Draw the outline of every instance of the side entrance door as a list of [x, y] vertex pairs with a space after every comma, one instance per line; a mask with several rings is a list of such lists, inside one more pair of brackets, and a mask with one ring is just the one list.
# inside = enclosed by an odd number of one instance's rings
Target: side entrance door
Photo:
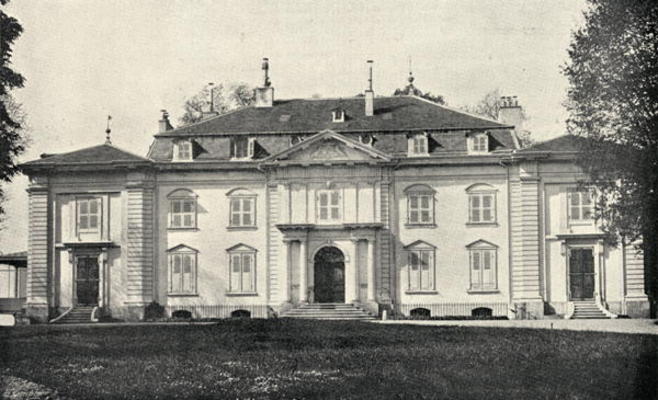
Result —
[[595, 279], [593, 248], [574, 248], [569, 250], [569, 271], [570, 293], [571, 300], [575, 300], [594, 299], [594, 294]]
[[77, 305], [98, 305], [99, 285], [99, 273], [98, 256], [78, 256], [76, 264], [77, 268], [76, 283]]

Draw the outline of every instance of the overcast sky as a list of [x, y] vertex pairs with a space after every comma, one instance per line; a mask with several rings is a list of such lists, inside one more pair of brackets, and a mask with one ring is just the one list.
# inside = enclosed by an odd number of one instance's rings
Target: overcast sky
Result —
[[[387, 95], [406, 84], [410, 56], [417, 85], [421, 90], [443, 95], [450, 106], [473, 104], [486, 93], [498, 87], [503, 95], [517, 95], [529, 118], [526, 126], [538, 141], [564, 134], [566, 80], [559, 71], [566, 60], [571, 31], [582, 23], [583, 0], [513, 1], [293, 1], [112, 0], [13, 0], [5, 12], [19, 19], [25, 30], [15, 46], [13, 66], [27, 78], [26, 87], [14, 93], [28, 114], [32, 142], [21, 162], [36, 158], [42, 153], [64, 152], [103, 143], [106, 115], [113, 115], [112, 140], [116, 146], [145, 155], [157, 126], [160, 109], [166, 108], [177, 122], [185, 98], [197, 92], [208, 82], [242, 81], [254, 85], [261, 83], [260, 58], [269, 56], [271, 78], [277, 98], [353, 96], [367, 88], [367, 59], [374, 59], [374, 90], [377, 95]], [[27, 250], [27, 208], [26, 179], [22, 176], [6, 187], [10, 199], [6, 205], [8, 214], [0, 232], [0, 252]]]

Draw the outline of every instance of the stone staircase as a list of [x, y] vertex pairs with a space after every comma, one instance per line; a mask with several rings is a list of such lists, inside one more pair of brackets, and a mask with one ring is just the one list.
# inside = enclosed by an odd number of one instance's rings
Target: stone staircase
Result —
[[610, 317], [603, 312], [596, 303], [595, 301], [591, 300], [587, 300], [583, 301], [574, 301], [574, 312], [571, 319], [610, 319]]
[[376, 318], [363, 309], [352, 304], [336, 303], [318, 303], [316, 304], [304, 304], [282, 313], [280, 317], [287, 318], [319, 319], [328, 320], [371, 320]]
[[63, 317], [52, 323], [55, 324], [68, 324], [89, 323], [93, 322], [91, 318], [94, 307], [92, 306], [77, 306]]

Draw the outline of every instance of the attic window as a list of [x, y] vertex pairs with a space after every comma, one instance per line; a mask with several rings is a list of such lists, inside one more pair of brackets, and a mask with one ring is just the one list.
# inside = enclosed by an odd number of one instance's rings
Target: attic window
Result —
[[421, 133], [417, 133], [409, 136], [408, 141], [408, 156], [413, 157], [422, 156], [426, 156], [429, 154], [428, 145], [428, 136], [426, 132]]
[[174, 146], [173, 161], [192, 161], [193, 158], [192, 145], [191, 141], [187, 140], [182, 140], [175, 143], [174, 142]]
[[345, 118], [345, 114], [344, 110], [340, 109], [336, 109], [332, 111], [333, 122], [344, 122]]
[[374, 141], [374, 137], [372, 135], [368, 134], [364, 134], [360, 136], [360, 142], [363, 144], [368, 145], [372, 145]]
[[470, 154], [485, 154], [489, 152], [489, 135], [485, 132], [481, 132], [476, 134], [470, 135], [468, 139], [468, 150]]
[[280, 114], [279, 121], [282, 122], [287, 122], [289, 121], [291, 116], [288, 114], [282, 114], [281, 116]]
[[245, 160], [253, 158], [254, 154], [255, 140], [254, 138], [243, 137], [239, 136], [232, 139], [231, 147], [232, 153], [232, 159], [237, 160]]

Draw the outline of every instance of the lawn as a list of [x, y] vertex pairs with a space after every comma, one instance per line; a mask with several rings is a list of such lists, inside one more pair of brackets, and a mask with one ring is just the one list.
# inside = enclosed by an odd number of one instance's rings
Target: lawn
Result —
[[287, 398], [411, 399], [434, 398], [467, 399], [562, 399], [655, 398], [658, 391], [658, 336], [544, 330], [380, 325], [363, 322], [283, 320], [227, 320], [214, 325], [200, 326], [133, 326], [99, 327], [31, 326], [0, 330], [0, 374], [24, 378], [57, 390], [60, 395], [81, 399], [102, 398]]

